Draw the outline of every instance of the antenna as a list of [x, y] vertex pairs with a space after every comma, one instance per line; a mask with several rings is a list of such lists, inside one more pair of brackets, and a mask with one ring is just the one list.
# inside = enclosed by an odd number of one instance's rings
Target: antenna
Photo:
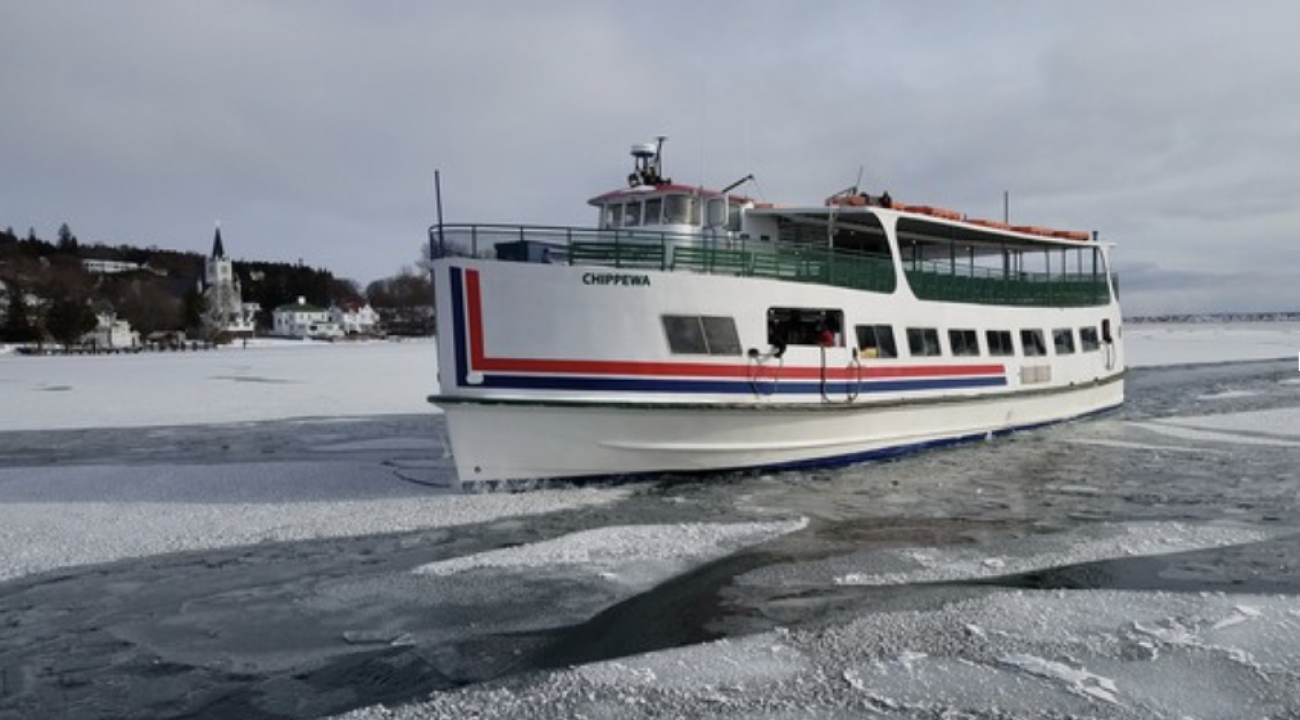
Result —
[[721, 195], [726, 195], [732, 190], [747, 182], [755, 179], [755, 176], [751, 173], [727, 186], [721, 190]]
[[443, 210], [440, 180], [440, 170], [435, 170], [435, 195], [438, 229], [439, 256], [445, 256], [445, 242], [444, 231]]
[[634, 159], [634, 170], [628, 177], [628, 182], [631, 187], [671, 184], [671, 180], [662, 177], [662, 147], [667, 136], [657, 136], [657, 144], [643, 143], [634, 144], [631, 149], [631, 154]]

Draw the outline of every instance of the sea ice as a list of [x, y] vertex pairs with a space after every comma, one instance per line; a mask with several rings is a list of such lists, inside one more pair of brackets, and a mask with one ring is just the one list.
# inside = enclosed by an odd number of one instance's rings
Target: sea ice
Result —
[[720, 524], [642, 525], [605, 527], [573, 533], [548, 541], [455, 558], [426, 565], [415, 572], [443, 576], [484, 568], [502, 568], [578, 566], [586, 572], [616, 577], [619, 568], [638, 562], [690, 559], [695, 561], [727, 554], [741, 548], [801, 529], [807, 525], [806, 519], [780, 522]]
[[765, 584], [777, 582], [792, 584], [816, 582], [821, 573], [830, 572], [835, 584], [880, 586], [967, 580], [1017, 574], [1048, 568], [1136, 555], [1155, 555], [1254, 542], [1290, 532], [1284, 528], [1269, 530], [1251, 527], [1196, 525], [1173, 522], [1150, 522], [1121, 524], [1100, 523], [1073, 531], [1034, 539], [1033, 545], [1025, 546], [1014, 541], [991, 543], [972, 549], [962, 547], [889, 549], [833, 559], [820, 563], [806, 563], [796, 571], [783, 570], [780, 576], [766, 569], [749, 574], [741, 581]]
[[0, 468], [0, 580], [63, 567], [171, 552], [456, 526], [615, 502], [633, 492], [632, 488], [548, 490], [514, 494], [467, 494], [405, 482], [395, 477], [391, 466], [333, 461], [174, 466], [82, 466], [47, 468]]

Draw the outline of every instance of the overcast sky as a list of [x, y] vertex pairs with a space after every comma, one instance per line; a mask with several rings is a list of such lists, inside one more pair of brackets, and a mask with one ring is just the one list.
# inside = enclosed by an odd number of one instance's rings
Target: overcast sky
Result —
[[299, 0], [1, 0], [0, 16], [0, 225], [52, 239], [64, 221], [83, 242], [122, 242], [207, 252], [219, 219], [227, 252], [238, 259], [302, 262], [366, 283], [413, 263], [434, 214], [433, 172], [441, 168], [447, 221], [589, 225], [596, 215], [585, 200], [622, 184], [631, 167], [628, 146], [666, 134], [665, 167], [675, 181], [719, 187], [752, 172], [759, 180], [747, 192], [774, 203], [817, 202], [864, 174], [864, 185], [904, 201], [941, 205], [977, 216], [1000, 218], [1003, 191], [1010, 191], [1013, 222], [1094, 231], [1116, 244], [1127, 313], [1300, 309], [1300, 5], [1290, 1], [896, 2], [455, 2]]

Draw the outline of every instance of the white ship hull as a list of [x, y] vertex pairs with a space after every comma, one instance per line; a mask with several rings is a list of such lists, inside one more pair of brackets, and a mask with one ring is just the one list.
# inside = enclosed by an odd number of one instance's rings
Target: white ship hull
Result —
[[771, 306], [838, 307], [854, 322], [890, 323], [898, 327], [970, 327], [982, 335], [990, 328], [1054, 328], [1119, 324], [1118, 306], [1059, 309], [983, 306], [922, 302], [902, 292], [889, 295], [766, 279], [650, 271], [618, 271], [568, 266], [456, 259], [435, 262], [442, 394], [432, 399], [445, 410], [458, 474], [465, 481], [713, 471], [839, 464], [1079, 417], [1117, 406], [1123, 402], [1122, 343], [1064, 356], [856, 358], [848, 341], [831, 347], [791, 346], [779, 360], [767, 355], [683, 357], [669, 351], [661, 325], [662, 315], [681, 312], [736, 318], [742, 347], [766, 350], [764, 315]]
[[444, 405], [459, 475], [464, 479], [485, 480], [739, 470], [759, 468], [786, 469], [849, 463], [1056, 422], [1112, 408], [1123, 402], [1123, 382], [1113, 379], [1082, 387], [1031, 394], [1010, 394], [954, 400], [825, 406], [668, 406], [621, 404], [578, 405], [449, 403]]

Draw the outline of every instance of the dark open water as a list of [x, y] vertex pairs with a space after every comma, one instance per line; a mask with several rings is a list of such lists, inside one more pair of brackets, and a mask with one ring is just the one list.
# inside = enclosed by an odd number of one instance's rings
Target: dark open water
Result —
[[[828, 471], [696, 479], [666, 478], [613, 505], [461, 528], [168, 555], [62, 570], [0, 584], [0, 718], [303, 718], [419, 698], [432, 692], [526, 672], [785, 626], [809, 627], [857, 614], [942, 604], [992, 586], [1028, 588], [1107, 588], [1175, 592], [1226, 590], [1293, 594], [1300, 590], [1300, 449], [1288, 446], [1177, 440], [1130, 424], [1189, 416], [1300, 407], [1296, 368], [1288, 361], [1135, 370], [1130, 375], [1127, 406], [1100, 418], [901, 459]], [[869, 588], [833, 585], [790, 587], [736, 578], [763, 568], [776, 573], [871, 548], [984, 544], [1052, 535], [1090, 525], [1145, 520], [1238, 523], [1279, 529], [1277, 540], [1180, 554], [1076, 564], [972, 582]], [[621, 596], [581, 575], [539, 572], [523, 580], [481, 578], [428, 594], [406, 571], [433, 561], [554, 538], [582, 529], [639, 523], [738, 522], [794, 516], [810, 518], [807, 529], [692, 570], [637, 594]], [[164, 436], [121, 430], [0, 434], [0, 466], [17, 467], [63, 463], [176, 465], [321, 458], [294, 422], [176, 429]], [[446, 483], [450, 468], [443, 454], [444, 427], [434, 415], [331, 423], [331, 434], [356, 441], [398, 436], [431, 436], [429, 451], [357, 453], [380, 462], [424, 462], [438, 468], [433, 484]]]

